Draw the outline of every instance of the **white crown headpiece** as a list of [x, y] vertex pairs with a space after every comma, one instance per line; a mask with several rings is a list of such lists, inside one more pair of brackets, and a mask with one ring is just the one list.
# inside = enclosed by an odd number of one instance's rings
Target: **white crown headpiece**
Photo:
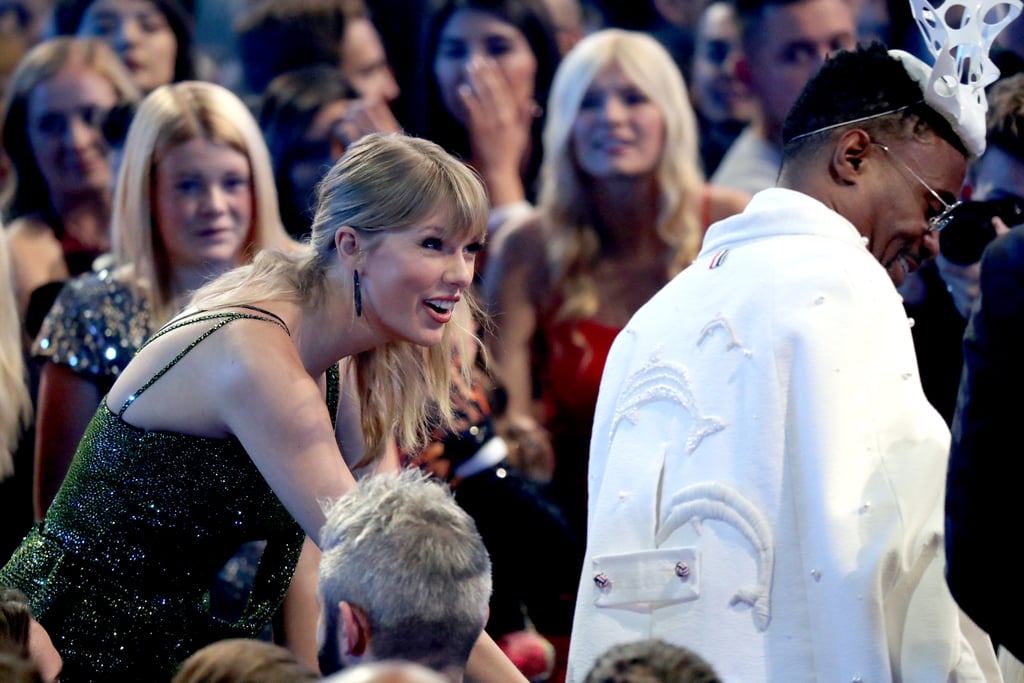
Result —
[[996, 35], [1022, 12], [1022, 0], [945, 0], [936, 8], [927, 0], [910, 0], [912, 13], [935, 60], [931, 68], [915, 56], [899, 50], [891, 50], [890, 54], [901, 61], [910, 76], [921, 86], [926, 103], [946, 119], [974, 159], [985, 151], [987, 99], [984, 88], [998, 79], [999, 71], [988, 55]]

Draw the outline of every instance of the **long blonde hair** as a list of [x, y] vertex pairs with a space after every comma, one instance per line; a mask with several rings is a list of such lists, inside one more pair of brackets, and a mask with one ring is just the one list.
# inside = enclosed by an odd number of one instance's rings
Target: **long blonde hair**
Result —
[[544, 155], [539, 207], [548, 235], [550, 261], [560, 303], [556, 318], [585, 318], [596, 313], [598, 302], [592, 274], [601, 246], [601, 236], [591, 222], [592, 201], [588, 195], [588, 180], [580, 168], [572, 146], [572, 131], [584, 96], [598, 73], [614, 64], [659, 108], [666, 124], [664, 145], [655, 173], [661, 199], [655, 232], [673, 253], [669, 263], [668, 278], [689, 264], [699, 251], [702, 232], [699, 213], [691, 199], [702, 187], [703, 175], [700, 169], [696, 121], [681, 73], [666, 50], [654, 39], [642, 33], [606, 28], [583, 39], [567, 54], [554, 76], [544, 136]]
[[32, 416], [32, 403], [28, 389], [21, 335], [21, 323], [14, 296], [6, 238], [0, 225], [0, 481], [13, 472], [13, 455], [18, 446], [22, 430], [30, 421]]
[[205, 82], [187, 81], [159, 87], [143, 100], [130, 126], [125, 145], [125, 155], [117, 178], [112, 221], [112, 243], [116, 264], [133, 266], [136, 284], [148, 299], [156, 321], [160, 324], [173, 314], [172, 271], [154, 216], [153, 193], [155, 171], [164, 156], [173, 148], [197, 138], [225, 145], [246, 156], [249, 162], [254, 206], [252, 225], [241, 254], [241, 261], [247, 263], [261, 248], [288, 247], [291, 242], [281, 224], [271, 162], [265, 142], [253, 116], [237, 96], [221, 86]]
[[[428, 219], [440, 211], [447, 214], [444, 239], [470, 237], [484, 239], [489, 204], [481, 181], [470, 169], [432, 142], [399, 134], [371, 134], [354, 143], [331, 169], [318, 187], [318, 201], [309, 244], [293, 252], [269, 251], [260, 253], [251, 265], [238, 267], [197, 291], [191, 304], [201, 309], [280, 299], [319, 305], [327, 295], [327, 270], [335, 260], [335, 231], [342, 226], [350, 226], [363, 236], [370, 251], [387, 235]], [[454, 331], [447, 325], [441, 343], [425, 349], [409, 342], [394, 341], [356, 355], [354, 365], [367, 455], [358, 467], [378, 457], [391, 437], [396, 437], [400, 448], [414, 452], [423, 444], [433, 419], [447, 423], [451, 418], [450, 390]], [[464, 291], [459, 306], [473, 306], [469, 293]]]

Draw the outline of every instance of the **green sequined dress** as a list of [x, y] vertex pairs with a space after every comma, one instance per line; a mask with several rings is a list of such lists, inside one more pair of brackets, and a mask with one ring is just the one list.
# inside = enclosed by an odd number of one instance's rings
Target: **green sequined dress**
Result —
[[[130, 398], [117, 414], [103, 400], [83, 437], [65, 482], [43, 521], [36, 525], [0, 573], [0, 584], [15, 586], [28, 594], [34, 614], [49, 633], [64, 660], [63, 681], [168, 681], [184, 658], [207, 643], [230, 637], [255, 637], [262, 631], [281, 603], [291, 579], [304, 538], [303, 531], [283, 507], [236, 438], [221, 439], [139, 429], [120, 418], [129, 403], [206, 337], [238, 318], [254, 318], [285, 326], [268, 314], [227, 312], [206, 314], [166, 327], [159, 334], [202, 320], [218, 321]], [[222, 620], [209, 613], [209, 589], [221, 567], [241, 544], [260, 539], [268, 540], [244, 614], [235, 623]], [[336, 368], [328, 377], [328, 399], [332, 416], [337, 411], [338, 377]]]

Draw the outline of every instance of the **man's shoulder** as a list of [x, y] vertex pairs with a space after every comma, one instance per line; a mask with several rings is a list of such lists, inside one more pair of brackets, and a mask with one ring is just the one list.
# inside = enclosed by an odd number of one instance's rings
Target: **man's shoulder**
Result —
[[998, 237], [988, 245], [983, 255], [982, 268], [991, 270], [995, 269], [1012, 271], [1019, 277], [1024, 277], [1024, 230], [1018, 230], [1014, 229], [1005, 234]]
[[758, 133], [748, 126], [728, 149], [718, 168], [709, 181], [713, 185], [734, 188], [751, 194], [775, 186], [781, 164], [781, 150], [762, 138]]

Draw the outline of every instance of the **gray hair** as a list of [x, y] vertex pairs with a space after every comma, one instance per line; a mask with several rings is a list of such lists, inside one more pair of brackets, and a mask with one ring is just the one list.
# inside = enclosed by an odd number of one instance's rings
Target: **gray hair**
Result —
[[649, 639], [613, 645], [599, 657], [586, 677], [583, 683], [720, 683], [720, 679], [710, 665], [698, 655], [687, 648], [656, 639]]
[[485, 624], [491, 588], [491, 561], [471, 517], [458, 506], [447, 487], [413, 468], [399, 473], [370, 476], [328, 508], [320, 540], [322, 555], [319, 574], [321, 595], [328, 617], [343, 600], [364, 610], [369, 620], [374, 658], [412, 660], [439, 671], [452, 667], [464, 668], [470, 652]]

